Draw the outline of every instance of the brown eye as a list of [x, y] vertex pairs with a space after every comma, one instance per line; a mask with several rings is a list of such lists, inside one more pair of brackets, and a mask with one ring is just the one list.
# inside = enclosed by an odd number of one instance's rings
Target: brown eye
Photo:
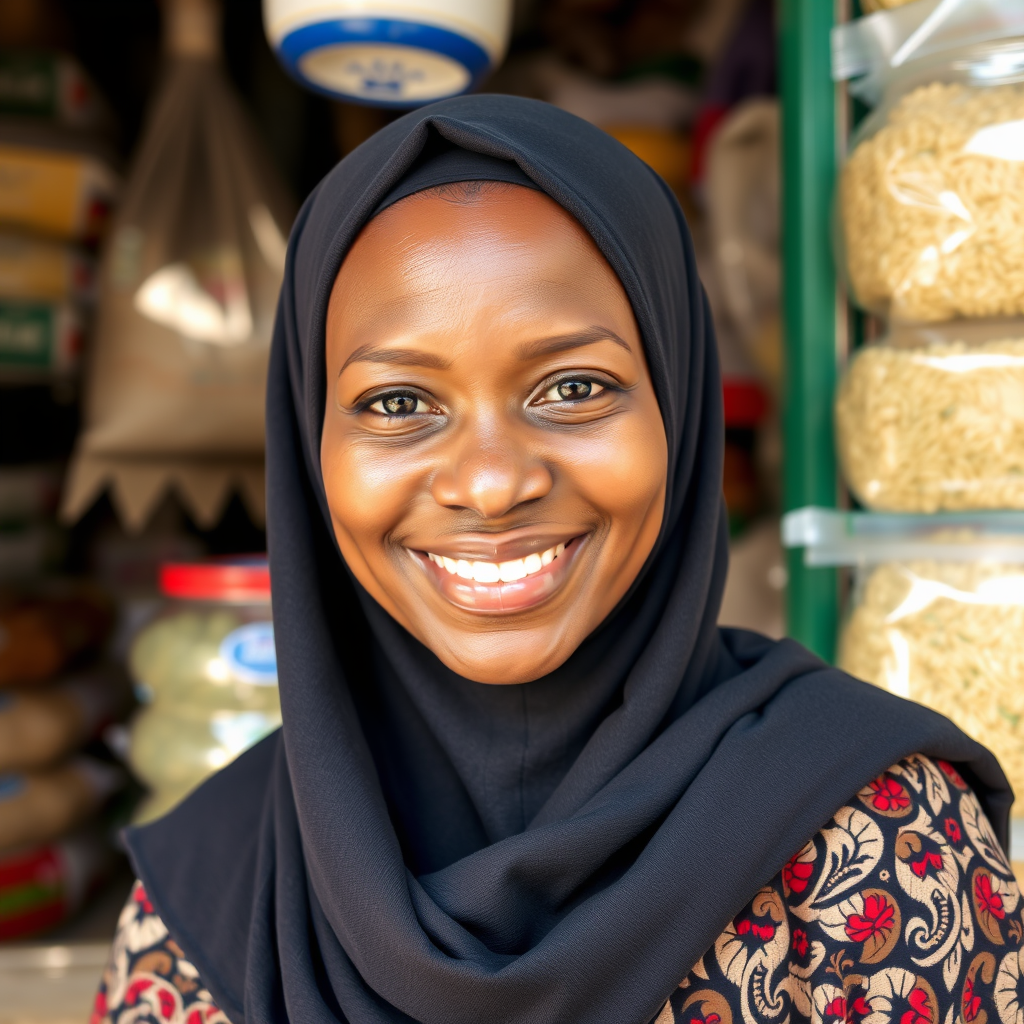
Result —
[[564, 400], [574, 400], [586, 398], [590, 396], [592, 389], [592, 384], [587, 381], [564, 381], [557, 386], [557, 392], [560, 398]]
[[540, 404], [551, 404], [581, 401], [594, 397], [602, 393], [605, 389], [604, 385], [592, 380], [570, 378], [559, 382], [548, 388], [543, 394], [540, 400]]
[[380, 397], [369, 406], [370, 410], [386, 416], [406, 416], [419, 412], [426, 411], [426, 404], [414, 394], [409, 392], [394, 392]]

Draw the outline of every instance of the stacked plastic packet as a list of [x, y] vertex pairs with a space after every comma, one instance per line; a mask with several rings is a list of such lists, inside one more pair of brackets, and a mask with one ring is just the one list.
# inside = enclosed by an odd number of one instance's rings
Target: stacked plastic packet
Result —
[[[836, 76], [862, 75], [850, 88], [875, 108], [853, 135], [837, 189], [839, 252], [851, 300], [870, 316], [865, 333], [877, 335], [851, 357], [837, 391], [835, 411], [839, 460], [849, 491], [868, 512], [844, 514], [802, 509], [785, 523], [790, 545], [806, 545], [808, 564], [855, 565], [853, 597], [838, 649], [842, 668], [946, 714], [997, 754], [1018, 795], [1024, 792], [1024, 470], [1024, 6], [1015, 0], [920, 0], [843, 25], [833, 39]], [[1017, 799], [1015, 811], [1024, 840], [1024, 799]]]
[[114, 855], [100, 813], [126, 781], [124, 771], [107, 758], [88, 752], [102, 749], [93, 743], [107, 724], [125, 715], [131, 692], [118, 672], [99, 661], [111, 623], [111, 608], [101, 595], [80, 585], [53, 581], [0, 597], [0, 939], [23, 938], [58, 923], [75, 912], [110, 867]]

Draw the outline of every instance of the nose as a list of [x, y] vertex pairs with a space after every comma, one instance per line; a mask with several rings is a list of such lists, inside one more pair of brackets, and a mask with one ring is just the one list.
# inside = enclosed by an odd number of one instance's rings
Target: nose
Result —
[[433, 477], [431, 489], [434, 500], [445, 507], [473, 510], [485, 519], [498, 519], [522, 503], [538, 499], [548, 494], [553, 487], [553, 478], [546, 464], [529, 451], [527, 446], [511, 432], [498, 428], [489, 430], [469, 428], [455, 442], [442, 467]]

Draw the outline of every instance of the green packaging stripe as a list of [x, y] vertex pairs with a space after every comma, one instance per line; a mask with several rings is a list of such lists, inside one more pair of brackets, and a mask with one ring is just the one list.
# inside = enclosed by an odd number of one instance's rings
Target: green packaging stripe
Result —
[[27, 115], [51, 118], [58, 114], [58, 69], [56, 60], [42, 55], [28, 55], [0, 54], [0, 113]]
[[0, 367], [49, 368], [54, 361], [58, 346], [58, 326], [55, 308], [49, 305], [0, 302]]
[[62, 887], [60, 883], [50, 884], [33, 881], [0, 891], [0, 921], [21, 916], [44, 905], [55, 903], [62, 899]]

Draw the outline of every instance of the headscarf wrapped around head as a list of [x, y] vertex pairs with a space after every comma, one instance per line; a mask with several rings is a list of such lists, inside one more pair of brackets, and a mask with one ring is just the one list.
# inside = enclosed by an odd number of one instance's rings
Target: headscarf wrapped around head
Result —
[[[647, 166], [600, 129], [536, 100], [487, 95], [446, 100], [398, 119], [342, 161], [309, 197], [293, 230], [271, 356], [267, 411], [268, 535], [284, 728], [213, 778], [166, 818], [128, 835], [132, 857], [149, 897], [222, 1009], [237, 1024], [300, 1021], [304, 1024], [481, 1024], [646, 1024], [736, 913], [852, 794], [900, 758], [917, 751], [957, 763], [972, 781], [1005, 846], [1011, 794], [995, 759], [943, 717], [830, 669], [798, 645], [715, 626], [728, 557], [721, 489], [724, 417], [714, 337], [683, 214], [669, 189]], [[660, 537], [637, 582], [609, 618], [555, 673], [521, 686], [486, 686], [457, 677], [377, 606], [347, 571], [334, 541], [320, 467], [320, 440], [326, 401], [325, 324], [333, 282], [352, 241], [376, 211], [441, 180], [504, 180], [544, 191], [583, 225], [618, 276], [634, 308], [670, 451], [666, 508]]]

